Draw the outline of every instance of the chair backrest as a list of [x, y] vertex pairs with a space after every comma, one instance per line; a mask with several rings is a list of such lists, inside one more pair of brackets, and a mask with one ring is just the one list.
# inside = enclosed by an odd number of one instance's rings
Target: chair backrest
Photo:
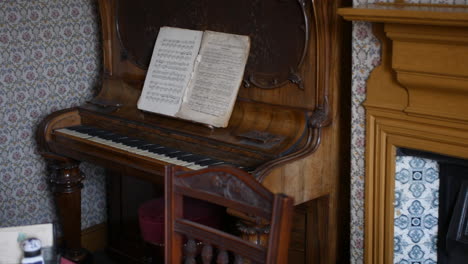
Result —
[[[165, 236], [165, 264], [188, 263], [196, 263], [195, 259], [197, 252], [197, 242], [202, 242], [201, 258], [204, 263], [214, 263], [212, 259], [221, 264], [229, 263], [228, 251], [235, 257], [235, 263], [287, 263], [287, 254], [288, 250], [293, 206], [293, 199], [285, 195], [272, 193], [255, 180], [253, 176], [243, 171], [227, 166], [214, 167], [198, 171], [188, 172], [169, 165], [166, 169], [165, 186], [165, 219], [166, 223]], [[216, 204], [235, 210], [258, 220], [267, 220], [270, 224], [270, 230], [267, 248], [263, 247], [225, 232], [193, 222], [183, 218], [183, 197], [190, 197]], [[245, 262], [241, 260], [250, 260]]]

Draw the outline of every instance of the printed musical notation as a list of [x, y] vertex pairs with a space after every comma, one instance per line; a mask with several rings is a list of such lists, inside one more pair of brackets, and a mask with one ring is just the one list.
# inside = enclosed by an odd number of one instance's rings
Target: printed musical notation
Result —
[[219, 127], [227, 126], [242, 78], [250, 47], [249, 36], [245, 36], [209, 31], [204, 32], [175, 28], [162, 27], [160, 31], [153, 51], [153, 55], [141, 95], [138, 104], [139, 109], [166, 115], [178, 117]]
[[154, 103], [174, 104], [178, 105], [180, 102], [180, 95], [184, 90], [187, 78], [191, 77], [186, 73], [191, 73], [192, 60], [193, 56], [199, 51], [194, 51], [195, 41], [193, 40], [183, 40], [164, 38], [161, 42], [161, 48], [157, 49], [153, 70], [149, 73], [151, 76], [149, 83], [149, 88], [146, 95], [148, 100]]
[[193, 111], [217, 118], [223, 118], [231, 113], [232, 109], [226, 106], [233, 104], [239, 88], [248, 54], [249, 41], [247, 37], [229, 35], [229, 41], [226, 41], [226, 36], [222, 34], [210, 32], [205, 32], [200, 51], [201, 60], [195, 69], [195, 80], [189, 88], [190, 93], [188, 97], [186, 107]]
[[198, 31], [170, 28], [161, 28], [158, 38], [155, 45], [152, 58], [145, 82], [143, 92], [139, 102], [139, 106], [157, 112], [169, 115], [175, 114], [180, 106], [181, 100], [194, 66], [194, 61], [198, 53], [201, 39], [201, 35]]

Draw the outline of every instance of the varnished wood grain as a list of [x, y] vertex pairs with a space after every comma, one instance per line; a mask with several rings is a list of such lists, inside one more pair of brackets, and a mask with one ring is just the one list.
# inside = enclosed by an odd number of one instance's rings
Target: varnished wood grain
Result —
[[[271, 193], [250, 175], [242, 171], [227, 167], [215, 167], [193, 172], [177, 171], [176, 167], [168, 167], [166, 172], [165, 195], [166, 206], [165, 210], [166, 234], [165, 232], [166, 258], [165, 263], [169, 264], [182, 262], [182, 251], [184, 238], [198, 240], [205, 244], [218, 247], [217, 263], [228, 263], [227, 251], [258, 263], [287, 263], [287, 256], [293, 208], [293, 199], [284, 195]], [[271, 223], [269, 238], [266, 248], [227, 233], [195, 223], [184, 218], [182, 214], [183, 202], [183, 197], [189, 197], [205, 201], [238, 211], [253, 217], [259, 217]], [[195, 250], [188, 250], [185, 256], [194, 257]]]
[[55, 162], [49, 166], [52, 171], [52, 176], [50, 180], [54, 195], [55, 200], [59, 207], [58, 214], [62, 222], [62, 227], [65, 244], [68, 249], [65, 253], [64, 256], [69, 259], [78, 262], [82, 262], [88, 258], [88, 253], [82, 248], [80, 239], [75, 239], [80, 237], [81, 231], [81, 227], [80, 223], [81, 219], [81, 190], [83, 186], [82, 182], [84, 178], [78, 167], [78, 163], [60, 162]]
[[434, 5], [401, 5], [368, 4], [364, 5], [360, 5], [355, 8], [341, 8], [338, 13], [348, 20], [359, 21], [382, 22], [386, 23], [407, 24], [440, 25], [443, 26], [461, 26], [466, 27], [468, 24], [468, 7], [464, 6]]

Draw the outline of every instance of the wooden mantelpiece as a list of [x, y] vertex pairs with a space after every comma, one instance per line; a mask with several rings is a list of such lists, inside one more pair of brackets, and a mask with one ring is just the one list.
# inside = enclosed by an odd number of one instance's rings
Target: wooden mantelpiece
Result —
[[396, 148], [403, 147], [416, 149], [468, 159], [468, 7], [390, 5], [369, 5], [340, 9], [338, 13], [348, 20], [356, 20], [374, 22], [374, 33], [382, 42], [382, 63], [372, 73], [367, 83], [367, 98], [364, 104], [366, 111], [366, 173], [365, 196], [365, 263], [393, 263], [393, 247], [395, 160]]
[[468, 27], [468, 22], [467, 7], [461, 6], [437, 5], [415, 5], [393, 4], [369, 4], [365, 5], [361, 5], [353, 8], [340, 8], [338, 13], [347, 20], [354, 21], [363, 21], [383, 23], [410, 24], [437, 25]]

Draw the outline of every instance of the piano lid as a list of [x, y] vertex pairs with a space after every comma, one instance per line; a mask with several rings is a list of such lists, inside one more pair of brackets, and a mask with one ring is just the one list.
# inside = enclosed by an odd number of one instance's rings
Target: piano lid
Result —
[[250, 36], [252, 42], [250, 54], [244, 77], [244, 86], [252, 85], [263, 88], [275, 88], [283, 85], [291, 81], [303, 88], [299, 69], [305, 58], [308, 47], [310, 25], [304, 0], [275, 0], [271, 1], [249, 0], [229, 0], [225, 1], [215, 0], [150, 0], [117, 0], [117, 14], [118, 34], [122, 47], [124, 56], [144, 70], [148, 67], [156, 38], [161, 26], [168, 26], [199, 30], [209, 30]]

